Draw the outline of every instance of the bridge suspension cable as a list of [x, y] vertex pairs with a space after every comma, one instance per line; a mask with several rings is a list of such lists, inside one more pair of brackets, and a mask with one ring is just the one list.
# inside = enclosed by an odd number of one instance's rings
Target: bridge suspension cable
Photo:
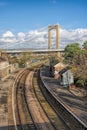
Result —
[[[19, 41], [16, 41], [16, 43], [5, 43], [5, 44], [0, 46], [0, 48], [4, 48], [3, 49], [7, 48], [8, 49], [14, 46], [16, 46], [20, 44], [24, 44]], [[30, 38], [27, 38], [29, 39], [25, 41], [28, 42], [29, 42], [33, 40], [38, 36], [34, 35], [32, 36], [31, 34]], [[43, 32], [41, 31], [47, 30], [45, 29], [49, 26], [46, 26], [39, 29], [36, 29], [38, 33]]]

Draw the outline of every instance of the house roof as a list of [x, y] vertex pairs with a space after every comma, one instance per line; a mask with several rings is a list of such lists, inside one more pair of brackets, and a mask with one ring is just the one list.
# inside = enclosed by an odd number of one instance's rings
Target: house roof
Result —
[[70, 69], [67, 68], [65, 68], [60, 71], [59, 72], [60, 76], [61, 75], [67, 71], [68, 70]]
[[57, 61], [57, 65], [56, 63], [54, 67], [63, 67], [64, 69], [65, 65], [63, 63], [59, 62], [59, 64]]

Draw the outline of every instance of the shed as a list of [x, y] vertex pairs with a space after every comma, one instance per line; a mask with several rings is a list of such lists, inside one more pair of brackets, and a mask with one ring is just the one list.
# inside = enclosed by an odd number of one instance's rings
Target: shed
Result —
[[72, 84], [74, 83], [74, 77], [72, 73], [68, 68], [65, 68], [61, 70], [58, 74], [60, 75], [59, 79], [58, 79], [61, 86], [68, 87]]

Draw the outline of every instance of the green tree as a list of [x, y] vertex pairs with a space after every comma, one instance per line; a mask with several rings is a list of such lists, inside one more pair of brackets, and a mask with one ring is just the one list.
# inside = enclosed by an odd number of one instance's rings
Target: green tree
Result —
[[80, 50], [78, 54], [77, 52], [77, 55], [74, 56], [73, 59], [72, 69], [75, 76], [75, 77], [81, 81], [81, 83], [85, 84], [81, 86], [83, 86], [87, 88], [87, 50]]
[[65, 47], [65, 59], [70, 63], [74, 57], [80, 50], [79, 44], [77, 43], [73, 43], [68, 45]]
[[76, 85], [81, 86], [87, 88], [87, 40], [85, 43], [84, 41], [83, 48], [85, 49], [82, 49], [80, 48], [78, 43], [74, 43], [66, 46], [65, 51], [65, 58], [68, 63], [70, 63], [71, 68], [72, 66], [72, 71], [74, 74], [76, 81]]
[[77, 87], [81, 87], [84, 86], [84, 81], [82, 80], [77, 80], [76, 85]]
[[83, 44], [83, 48], [87, 50], [87, 42], [86, 40]]

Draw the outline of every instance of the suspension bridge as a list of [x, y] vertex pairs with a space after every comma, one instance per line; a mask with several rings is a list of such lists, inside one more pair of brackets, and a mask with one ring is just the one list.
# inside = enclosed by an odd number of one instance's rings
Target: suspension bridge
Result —
[[[33, 31], [35, 32], [30, 32], [30, 34], [27, 33], [25, 37], [24, 35], [24, 37], [20, 39], [16, 37], [15, 42], [13, 43], [7, 42], [9, 43], [5, 43], [2, 45], [0, 45], [0, 47], [2, 50], [3, 53], [5, 51], [7, 53], [14, 53], [29, 52], [40, 52], [38, 53], [44, 52], [42, 53], [49, 52], [63, 52], [64, 50], [65, 49], [60, 49], [60, 42], [59, 29], [59, 25], [49, 25], [51, 26], [46, 26], [40, 29]], [[56, 33], [55, 36], [56, 37], [55, 40], [53, 39], [52, 32], [50, 31], [55, 30]]]

